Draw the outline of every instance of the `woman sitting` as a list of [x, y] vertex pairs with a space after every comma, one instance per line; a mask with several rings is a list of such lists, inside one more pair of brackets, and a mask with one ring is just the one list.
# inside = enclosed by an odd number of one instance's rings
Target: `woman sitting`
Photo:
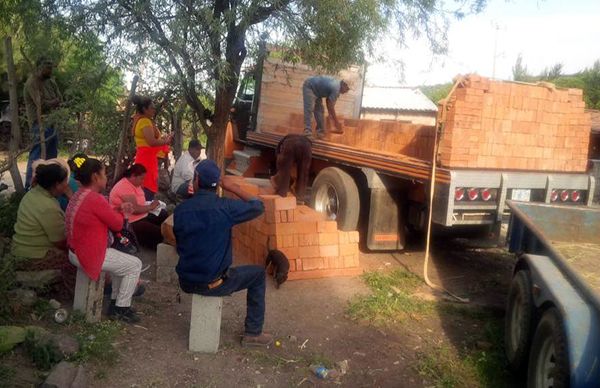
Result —
[[[109, 315], [117, 319], [130, 323], [139, 322], [139, 317], [131, 308], [132, 297], [139, 279], [142, 263], [137, 257], [121, 252], [113, 248], [109, 248], [109, 230], [117, 232], [122, 229], [124, 220], [122, 215], [114, 210], [100, 193], [106, 188], [107, 179], [104, 165], [96, 159], [88, 158], [80, 163], [75, 173], [81, 187], [71, 198], [67, 208], [65, 226], [69, 251], [69, 259], [72, 264], [82, 269], [89, 278], [96, 281], [102, 271], [110, 273], [113, 283]], [[123, 203], [122, 210], [128, 213], [133, 210], [131, 203]]]
[[150, 213], [159, 206], [159, 201], [146, 202], [142, 186], [147, 172], [146, 168], [140, 164], [134, 164], [124, 173], [124, 177], [115, 184], [110, 193], [109, 202], [115, 210], [120, 209], [123, 203], [131, 203], [133, 206], [133, 213], [127, 218], [140, 244], [145, 246], [154, 250], [159, 243], [163, 240], [161, 232], [161, 225], [168, 216], [167, 212], [163, 209], [158, 215]]
[[35, 167], [35, 185], [25, 195], [19, 205], [12, 245], [12, 253], [16, 260], [16, 269], [25, 271], [55, 269], [60, 269], [63, 277], [63, 281], [68, 291], [74, 283], [74, 271], [68, 263], [66, 256], [65, 217], [56, 198], [64, 194], [68, 187], [68, 172], [60, 163], [41, 163]]

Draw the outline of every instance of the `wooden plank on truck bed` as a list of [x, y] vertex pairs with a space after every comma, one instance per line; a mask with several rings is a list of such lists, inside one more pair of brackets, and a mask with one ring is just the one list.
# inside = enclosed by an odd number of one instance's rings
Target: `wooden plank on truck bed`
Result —
[[[313, 143], [312, 153], [315, 158], [327, 160], [334, 160], [339, 163], [357, 167], [368, 167], [385, 174], [409, 179], [413, 179], [424, 182], [429, 180], [431, 175], [431, 164], [423, 160], [399, 154], [373, 151], [374, 150], [363, 151], [357, 148], [315, 139]], [[271, 133], [266, 133], [248, 132], [247, 137], [247, 141], [251, 144], [263, 145], [272, 148], [276, 146], [284, 135]], [[442, 168], [437, 168], [436, 179], [438, 183], [450, 183], [450, 171]]]

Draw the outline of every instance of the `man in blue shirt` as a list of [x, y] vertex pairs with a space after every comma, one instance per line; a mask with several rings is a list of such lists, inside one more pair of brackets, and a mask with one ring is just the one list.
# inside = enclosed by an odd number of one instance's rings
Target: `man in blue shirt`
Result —
[[[232, 252], [231, 235], [233, 226], [256, 218], [264, 212], [264, 205], [259, 199], [241, 190], [238, 184], [226, 176], [220, 179], [220, 170], [213, 160], [202, 160], [196, 167], [193, 184], [195, 195], [178, 206], [174, 213], [174, 231], [179, 259], [176, 269], [181, 287], [184, 292], [210, 296], [227, 296], [235, 292], [247, 289], [247, 313], [245, 321], [245, 332], [242, 338], [242, 346], [268, 346], [272, 341], [272, 336], [263, 332], [265, 305], [265, 272], [264, 267], [253, 265], [232, 267]], [[241, 200], [218, 197], [216, 193], [219, 183], [222, 188], [238, 196]]]
[[311, 121], [313, 113], [316, 121], [316, 132], [319, 139], [323, 138], [325, 134], [324, 113], [322, 98], [326, 98], [326, 103], [329, 114], [334, 121], [336, 129], [329, 132], [334, 133], [343, 133], [342, 125], [338, 119], [335, 110], [335, 104], [339, 95], [349, 92], [349, 85], [343, 80], [336, 80], [335, 78], [327, 76], [314, 76], [305, 80], [303, 87], [304, 117], [305, 125], [304, 134], [311, 137], [312, 133]]

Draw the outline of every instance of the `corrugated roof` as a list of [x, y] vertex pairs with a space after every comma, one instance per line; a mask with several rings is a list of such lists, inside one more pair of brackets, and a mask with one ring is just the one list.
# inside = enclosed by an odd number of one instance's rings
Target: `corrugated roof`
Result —
[[393, 87], [365, 86], [364, 88], [361, 108], [381, 109], [392, 110], [402, 110], [436, 112], [438, 107], [417, 88], [413, 87]]
[[600, 110], [596, 110], [588, 109], [589, 110], [585, 110], [590, 113], [591, 117], [591, 131], [596, 134], [600, 134]]

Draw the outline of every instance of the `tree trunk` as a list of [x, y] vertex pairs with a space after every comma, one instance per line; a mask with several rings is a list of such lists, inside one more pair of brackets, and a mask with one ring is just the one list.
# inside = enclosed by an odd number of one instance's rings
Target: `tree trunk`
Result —
[[175, 159], [178, 160], [181, 155], [183, 151], [183, 134], [182, 125], [183, 111], [183, 107], [178, 107], [172, 112], [171, 121], [171, 130], [174, 134], [173, 141], [173, 151]]
[[214, 120], [207, 134], [207, 157], [215, 161], [220, 167], [224, 169], [224, 150], [226, 134], [226, 129], [230, 111], [235, 93], [237, 82], [237, 77], [234, 82], [230, 82], [222, 88], [217, 89], [215, 101], [215, 111]]
[[10, 173], [16, 193], [22, 193], [25, 191], [16, 158], [16, 154], [18, 150], [21, 137], [18, 114], [18, 106], [17, 83], [16, 73], [13, 59], [12, 42], [11, 37], [6, 36], [4, 41], [7, 65], [9, 92], [11, 119], [11, 134], [8, 157], [9, 158], [8, 162], [10, 165]]
[[132, 81], [129, 95], [124, 112], [119, 143], [119, 147], [118, 151], [113, 179], [113, 186], [124, 172], [125, 156], [129, 147], [129, 140], [132, 136], [129, 136], [131, 130], [130, 125], [131, 110], [132, 104], [132, 99], [135, 94], [136, 89], [139, 78], [136, 74]]

